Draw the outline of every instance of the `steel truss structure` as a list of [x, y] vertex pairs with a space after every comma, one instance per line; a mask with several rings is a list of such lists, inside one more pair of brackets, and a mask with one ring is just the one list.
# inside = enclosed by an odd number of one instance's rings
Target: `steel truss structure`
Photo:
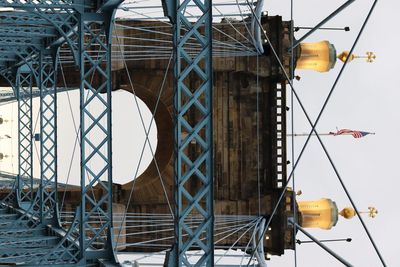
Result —
[[[111, 151], [111, 102], [110, 59], [111, 23], [115, 9], [120, 1], [104, 1], [99, 4], [92, 1], [56, 0], [49, 2], [0, 1], [0, 7], [7, 7], [15, 10], [0, 13], [2, 23], [11, 26], [0, 30], [0, 34], [3, 38], [0, 42], [0, 73], [10, 84], [18, 101], [19, 143], [19, 171], [13, 191], [3, 202], [4, 212], [12, 208], [18, 218], [12, 225], [28, 241], [18, 243], [22, 250], [21, 254], [4, 250], [2, 262], [38, 264], [86, 264], [100, 258], [116, 260], [113, 254]], [[175, 180], [175, 229], [176, 239], [169, 265], [203, 265], [212, 266], [214, 262], [214, 234], [212, 146], [212, 0], [206, 1], [171, 1], [163, 3], [172, 22], [174, 34], [175, 76]], [[80, 72], [80, 105], [81, 109], [80, 126], [81, 156], [81, 203], [67, 233], [63, 233], [60, 228], [57, 198], [57, 63], [60, 59], [59, 47], [68, 48]], [[52, 241], [55, 245], [49, 250], [31, 251], [26, 245], [32, 243], [31, 233], [45, 228], [59, 238]], [[36, 188], [33, 182], [33, 140], [40, 142], [40, 185]], [[33, 97], [40, 96], [40, 133], [35, 133], [32, 123]], [[187, 261], [187, 251], [200, 248], [203, 254], [196, 263]], [[190, 217], [201, 216], [201, 222], [195, 230], [187, 223]], [[253, 39], [261, 36], [259, 27], [252, 21]], [[190, 195], [188, 185], [198, 183], [199, 189], [195, 195]], [[92, 189], [96, 184], [104, 194], [100, 198], [95, 196]], [[193, 22], [193, 16], [187, 9], [194, 6], [199, 15]], [[262, 1], [258, 1], [255, 17], [260, 17]], [[263, 49], [261, 39], [254, 40], [259, 52]], [[37, 240], [37, 244], [50, 245], [43, 236]], [[190, 117], [193, 111], [200, 111], [201, 116], [197, 118]], [[190, 80], [193, 76], [202, 82], [194, 85]], [[12, 237], [15, 233], [4, 231], [3, 235]], [[92, 223], [95, 216], [101, 217], [100, 222]], [[193, 143], [198, 144], [196, 150], [188, 146]], [[193, 53], [193, 46], [200, 48]]]
[[[175, 175], [174, 179], [175, 185], [174, 193], [175, 199], [175, 239], [173, 247], [166, 259], [166, 265], [171, 266], [214, 266], [214, 215], [213, 174], [212, 107], [212, 11], [211, 0], [199, 1], [178, 1], [168, 0], [163, 2], [164, 13], [170, 20], [173, 27], [174, 79], [174, 119], [175, 129], [174, 135]], [[194, 248], [201, 250], [199, 259], [189, 261], [187, 252]], [[188, 218], [199, 215], [201, 222], [195, 227], [190, 227]], [[188, 20], [194, 16], [188, 11], [190, 6], [194, 6], [199, 15], [193, 22]], [[197, 45], [199, 50], [195, 53], [190, 53], [189, 43]], [[194, 195], [190, 194], [189, 185], [194, 183], [198, 185]], [[199, 84], [191, 83], [191, 76], [200, 78]], [[190, 114], [195, 110], [199, 116], [193, 120]], [[195, 150], [188, 146], [192, 143], [198, 144]]]
[[[180, 1], [163, 1], [164, 12], [170, 19], [173, 25], [174, 71], [174, 116], [175, 130], [174, 137], [175, 143], [174, 147], [175, 159], [175, 186], [174, 190], [175, 202], [175, 240], [172, 254], [167, 259], [169, 266], [214, 266], [214, 240], [213, 231], [214, 225], [213, 198], [213, 184], [212, 149], [213, 145], [212, 136], [212, 6], [212, 0], [198, 1]], [[188, 260], [188, 251], [193, 248], [200, 249], [200, 257], [193, 261]], [[201, 223], [193, 228], [188, 223], [189, 217], [198, 215], [201, 219]], [[193, 15], [188, 11], [191, 4], [200, 15], [193, 21], [188, 20]], [[196, 44], [199, 48], [197, 53], [189, 53], [189, 42]], [[189, 185], [194, 183], [198, 185], [195, 195], [190, 194]], [[190, 80], [194, 77], [199, 78], [200, 83], [194, 83]], [[195, 110], [199, 116], [194, 119], [190, 116]], [[191, 142], [198, 146], [194, 149], [190, 147]]]
[[[12, 192], [2, 201], [0, 263], [38, 265], [43, 266], [53, 264], [85, 266], [92, 263], [115, 264], [112, 223], [111, 96], [111, 22], [120, 0], [111, 0], [100, 2], [72, 0], [56, 0], [43, 2], [0, 1], [0, 7], [12, 9], [1, 14], [2, 24], [8, 26], [0, 29], [0, 74], [10, 83], [18, 103], [18, 173]], [[189, 22], [186, 8], [189, 2], [173, 2], [174, 32], [175, 73], [176, 151], [176, 216], [175, 227], [176, 235], [174, 265], [191, 265], [186, 258], [186, 254], [192, 247], [199, 247], [204, 254], [196, 265], [213, 265], [213, 222], [212, 135], [212, 100], [211, 30], [212, 24], [211, 1], [193, 1], [203, 14], [195, 23]], [[60, 226], [57, 199], [57, 71], [59, 56], [58, 50], [62, 46], [69, 48], [80, 73], [80, 104], [81, 180], [81, 204], [77, 207], [74, 219], [66, 233]], [[33, 175], [33, 141], [40, 141], [40, 185], [34, 188]], [[40, 133], [35, 133], [32, 120], [34, 90], [40, 98]], [[190, 38], [195, 38], [201, 49], [197, 55], [190, 55], [185, 46]], [[202, 215], [202, 222], [194, 231], [186, 223], [186, 218], [194, 215]], [[193, 179], [202, 185], [195, 196], [189, 195], [187, 186]], [[191, 121], [188, 114], [195, 109], [200, 110], [203, 117]], [[202, 81], [199, 85], [188, 84], [188, 78], [196, 74]], [[194, 141], [200, 145], [195, 156], [187, 145]], [[102, 195], [96, 197], [91, 189], [95, 186], [101, 187]], [[189, 30], [181, 36], [182, 28]], [[94, 223], [93, 217], [102, 218]], [[184, 132], [189, 134], [184, 139]]]
[[[9, 8], [0, 14], [0, 74], [10, 85], [18, 102], [18, 171], [12, 191], [0, 204], [0, 265], [45, 266], [55, 265], [66, 266], [114, 266], [118, 264], [115, 253], [112, 207], [112, 199], [111, 64], [112, 21], [116, 9], [123, 0], [56, 0], [42, 1], [0, 0], [0, 8]], [[174, 120], [175, 185], [174, 244], [165, 261], [166, 266], [214, 266], [214, 219], [212, 113], [212, 0], [164, 0], [162, 5], [173, 26], [174, 80]], [[69, 49], [70, 56], [79, 70], [80, 110], [80, 140], [81, 202], [77, 207], [67, 231], [61, 227], [57, 195], [57, 69], [60, 58], [60, 48]], [[247, 267], [255, 256], [259, 264], [266, 266], [262, 241], [302, 154], [301, 152], [285, 184], [277, 204], [267, 218], [252, 219], [253, 227], [251, 255]], [[33, 176], [33, 141], [40, 142], [40, 183], [36, 187]], [[32, 122], [33, 100], [36, 95], [40, 97], [40, 132], [36, 133]], [[258, 19], [252, 22], [253, 35], [261, 37], [260, 5], [253, 11], [253, 17]], [[350, 0], [314, 28], [317, 29], [355, 0]], [[260, 38], [254, 41], [258, 54], [262, 54], [264, 47]], [[320, 117], [315, 122], [309, 121], [312, 128], [307, 141], [314, 131], [323, 146], [315, 129]], [[289, 221], [295, 229], [303, 230], [293, 218]], [[189, 250], [197, 250], [199, 257], [190, 258]], [[383, 265], [386, 266], [380, 254], [367, 231]], [[284, 71], [283, 67], [273, 47], [270, 48]], [[285, 74], [294, 92], [291, 76]], [[312, 35], [313, 29], [300, 40]], [[93, 193], [94, 186], [102, 195]], [[197, 218], [196, 225], [189, 220]], [[297, 46], [298, 42], [292, 45], [292, 50]], [[349, 53], [353, 52], [357, 40]]]
[[[18, 101], [19, 143], [19, 171], [13, 191], [3, 202], [4, 218], [12, 213], [15, 218], [8, 224], [4, 223], [1, 233], [5, 240], [0, 244], [1, 263], [36, 265], [86, 265], [96, 263], [115, 265], [112, 210], [111, 109], [111, 23], [118, 0], [108, 0], [99, 4], [88, 1], [61, 0], [52, 2], [0, 2], [0, 6], [15, 8], [12, 12], [3, 12], [0, 17], [4, 23], [13, 26], [0, 30], [0, 34], [5, 37], [0, 42], [0, 58], [2, 69], [0, 73], [12, 86]], [[175, 238], [173, 247], [165, 262], [169, 266], [214, 266], [214, 260], [213, 159], [212, 120], [212, 0], [174, 1], [163, 1], [164, 11], [173, 24], [174, 79], [175, 155], [175, 211], [174, 222]], [[80, 87], [81, 199], [67, 233], [61, 229], [57, 198], [57, 71], [60, 47], [67, 47], [79, 69]], [[33, 181], [33, 137], [40, 142], [40, 185], [35, 189]], [[40, 100], [40, 134], [35, 133], [32, 124], [33, 99], [35, 90], [39, 92]], [[265, 220], [257, 221], [252, 237], [256, 256], [263, 263], [264, 251], [255, 246], [256, 238], [262, 238]], [[258, 53], [262, 53], [263, 47], [260, 37], [260, 27], [252, 20], [253, 41]], [[260, 18], [262, 1], [259, 1], [253, 18]], [[200, 250], [199, 257], [190, 259], [189, 250]], [[96, 185], [103, 194], [99, 197], [94, 194], [92, 188]], [[193, 183], [197, 186], [194, 195], [190, 194]], [[194, 217], [199, 218], [196, 226], [190, 221]]]
[[[115, 265], [116, 261], [113, 250], [112, 208], [111, 111], [111, 22], [120, 0], [97, 1], [65, 0], [43, 1], [0, 1], [0, 7], [8, 10], [1, 13], [0, 73], [10, 84], [18, 101], [18, 148], [19, 170], [13, 190], [2, 202], [0, 221], [1, 229], [0, 251], [2, 264], [17, 264], [47, 266], [51, 264], [86, 266], [92, 264]], [[61, 46], [69, 48], [80, 73], [80, 104], [81, 108], [80, 129], [81, 151], [81, 202], [77, 209], [73, 223], [66, 233], [60, 226], [57, 199], [57, 71], [59, 56], [58, 50]], [[40, 141], [40, 182], [38, 187], [34, 187], [33, 176], [33, 141]], [[35, 134], [32, 123], [33, 96], [40, 96], [40, 132]], [[91, 190], [95, 185], [101, 187], [103, 195], [95, 197]], [[92, 216], [101, 216], [101, 223], [93, 224]], [[88, 52], [96, 47], [97, 54]]]

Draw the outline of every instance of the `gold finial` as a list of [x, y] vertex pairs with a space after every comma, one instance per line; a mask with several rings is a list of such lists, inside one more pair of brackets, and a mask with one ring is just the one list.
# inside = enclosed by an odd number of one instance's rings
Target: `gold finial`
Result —
[[377, 216], [378, 212], [378, 210], [374, 207], [368, 207], [368, 211], [363, 211], [358, 213], [363, 214], [368, 214], [369, 217], [374, 218]]
[[341, 210], [339, 214], [343, 217], [347, 219], [349, 219], [353, 218], [356, 214], [355, 210], [353, 208], [347, 207]]
[[344, 51], [338, 55], [337, 58], [343, 62], [345, 62], [349, 56], [350, 54], [349, 62], [353, 60], [355, 57], [352, 53], [351, 56], [349, 51]]
[[350, 62], [351, 61], [356, 58], [365, 58], [366, 60], [366, 62], [371, 63], [376, 59], [376, 55], [372, 52], [366, 52], [366, 56], [359, 56], [352, 54], [350, 56], [350, 52], [348, 51], [343, 51], [342, 53], [337, 56], [337, 58], [343, 62], [345, 62], [348, 56], [349, 57], [350, 57], [348, 61]]
[[368, 207], [369, 212], [367, 213], [369, 213], [369, 217], [374, 218], [377, 216], [378, 212], [378, 210], [374, 207]]
[[366, 61], [370, 63], [371, 63], [376, 59], [376, 55], [372, 52], [366, 52], [367, 56], [366, 58], [368, 59]]
[[[346, 207], [339, 213], [340, 215], [347, 219], [350, 219], [357, 215], [354, 209], [349, 207]], [[368, 211], [363, 211], [358, 213], [363, 214], [368, 214], [369, 217], [374, 218], [377, 216], [378, 212], [378, 210], [374, 207], [368, 207]]]

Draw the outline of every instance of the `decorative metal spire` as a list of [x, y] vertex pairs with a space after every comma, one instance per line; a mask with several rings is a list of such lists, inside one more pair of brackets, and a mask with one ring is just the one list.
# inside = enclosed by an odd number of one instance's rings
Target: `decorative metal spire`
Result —
[[[339, 214], [343, 217], [347, 219], [350, 219], [357, 215], [354, 209], [349, 207], [345, 207], [342, 211], [341, 210]], [[358, 213], [363, 214], [368, 214], [369, 217], [374, 218], [377, 216], [378, 212], [378, 210], [374, 207], [368, 207], [368, 211], [362, 211]]]
[[348, 51], [344, 51], [338, 55], [337, 58], [343, 62], [345, 62], [348, 56], [349, 57], [350, 55], [349, 62], [356, 58], [365, 58], [366, 60], [366, 62], [371, 63], [376, 59], [376, 55], [372, 52], [366, 52], [366, 55], [364, 56], [353, 55], [355, 54], [348, 55], [351, 53]]
[[368, 210], [368, 212], [361, 212], [364, 213], [368, 213], [369, 217], [374, 218], [377, 216], [378, 212], [378, 210], [374, 207], [368, 207], [369, 212]]

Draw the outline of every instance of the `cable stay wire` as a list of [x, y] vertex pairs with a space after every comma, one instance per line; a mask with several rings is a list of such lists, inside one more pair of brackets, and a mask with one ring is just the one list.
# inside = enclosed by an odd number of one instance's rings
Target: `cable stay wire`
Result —
[[[128, 209], [142, 157], [148, 143], [152, 155], [155, 162], [157, 161], [148, 136], [151, 130], [152, 125], [173, 55], [171, 54], [172, 49], [167, 46], [141, 46], [153, 50], [131, 51], [123, 51], [122, 48], [135, 48], [139, 45], [120, 44], [121, 39], [171, 43], [162, 39], [147, 39], [143, 37], [137, 37], [131, 36], [127, 37], [115, 35], [118, 44], [114, 46], [119, 48], [119, 53], [112, 51], [112, 54], [116, 54], [118, 59], [122, 59], [126, 70], [144, 131], [146, 136], [140, 158], [136, 170], [127, 205], [126, 210], [122, 215], [122, 221], [114, 220], [116, 222], [121, 222], [115, 249], [122, 246], [136, 245], [144, 242], [118, 245], [119, 238], [125, 236], [162, 232], [173, 231], [173, 228], [163, 229], [121, 234], [122, 229], [128, 229], [129, 225], [123, 228], [123, 222], [135, 222], [135, 220], [127, 220], [129, 217]], [[291, 101], [292, 161], [294, 164], [290, 174], [287, 178], [286, 183], [262, 234], [258, 240], [247, 265], [248, 267], [254, 256], [257, 248], [260, 244], [263, 237], [274, 216], [291, 180], [293, 189], [293, 215], [296, 222], [295, 187], [295, 171], [309, 142], [314, 132], [329, 161], [338, 179], [358, 217], [383, 266], [386, 266], [385, 262], [378, 249], [354, 202], [320, 136], [317, 132], [316, 127], [347, 65], [349, 58], [346, 59], [330, 90], [314, 123], [312, 122], [293, 85], [294, 60], [293, 53], [291, 53], [290, 63], [291, 67], [291, 72], [289, 76], [286, 71], [266, 33], [263, 31], [265, 38], [270, 46], [273, 53], [280, 65], [291, 89]], [[150, 125], [146, 127], [137, 99], [132, 80], [127, 65], [127, 60], [142, 60], [145, 56], [136, 54], [153, 51], [160, 49], [146, 59], [170, 59], [166, 69], [158, 97], [156, 106], [152, 114]], [[312, 128], [298, 156], [295, 161], [294, 122], [294, 97], [295, 97]], [[258, 71], [258, 55], [256, 51], [246, 45], [252, 44], [256, 41], [250, 42], [247, 37], [241, 34], [248, 42], [242, 42], [216, 28], [212, 28], [230, 38], [232, 42], [227, 42], [217, 41], [215, 47], [220, 48], [214, 51], [216, 56], [225, 56], [245, 54], [251, 52], [256, 54], [248, 54], [246, 55], [257, 55], [257, 73]], [[253, 228], [257, 228], [259, 218], [247, 223], [238, 224], [234, 227], [228, 226], [216, 228], [216, 231], [222, 231], [216, 235], [228, 235], [216, 242], [223, 240], [243, 229], [247, 229], [240, 237], [245, 235]], [[351, 48], [349, 53], [352, 54], [376, 5], [377, 0], [375, 0], [372, 5], [366, 18]], [[76, 137], [69, 168], [67, 176], [67, 184], [70, 176], [70, 172], [77, 142], [80, 143], [79, 136], [79, 130], [77, 130], [71, 105], [67, 90], [68, 99], [75, 129]], [[174, 214], [169, 200], [158, 164], [156, 162], [156, 167], [171, 214], [166, 218], [173, 218]], [[62, 68], [62, 62], [67, 63], [71, 62], [72, 56], [70, 55], [61, 56], [60, 64], [65, 87], [67, 88], [64, 74]], [[149, 224], [139, 225], [141, 227], [160, 226], [171, 226], [168, 224], [155, 224], [154, 218], [143, 220]], [[293, 16], [293, 0], [291, 0], [291, 47], [293, 47], [294, 41]], [[148, 28], [141, 28], [143, 32], [171, 35], [160, 31], [148, 30]], [[295, 266], [297, 266], [296, 242], [294, 242], [294, 258]], [[257, 75], [257, 112], [259, 107], [258, 98], [258, 72]], [[248, 31], [250, 38], [254, 39], [254, 37], [248, 29], [246, 23], [243, 24]], [[250, 7], [252, 14], [255, 15], [252, 7], [248, 0], [246, 0], [246, 4]], [[65, 187], [61, 208], [62, 212], [66, 191]], [[194, 45], [191, 51], [195, 54], [198, 49]], [[296, 225], [293, 225], [293, 231], [294, 238], [296, 233]], [[250, 243], [251, 237], [243, 253], [245, 254]], [[35, 132], [38, 121], [37, 116], [33, 133]], [[225, 18], [226, 18], [217, 7], [213, 7]], [[240, 33], [231, 23], [227, 20], [234, 30]], [[239, 8], [243, 23], [245, 20], [243, 17], [241, 9]], [[93, 50], [88, 53], [100, 53], [100, 51]], [[229, 223], [237, 223], [241, 220], [233, 220]], [[257, 20], [258, 24], [262, 30], [261, 22]], [[196, 219], [191, 226], [195, 228]], [[95, 201], [95, 195], [92, 187], [92, 193]], [[37, 157], [38, 151], [34, 142]], [[133, 11], [129, 8], [129, 12], [139, 13]], [[237, 239], [232, 246], [239, 242]], [[161, 241], [165, 239], [153, 239], [159, 241]], [[98, 223], [97, 219], [92, 223]], [[239, 1], [235, 3], [239, 6]], [[90, 183], [90, 175], [88, 177]], [[101, 216], [97, 217], [101, 220]]]
[[[291, 126], [291, 134], [292, 132], [291, 141], [291, 161], [295, 163], [295, 141], [294, 134], [295, 130], [294, 107], [294, 99], [293, 90], [291, 90], [291, 122], [290, 120]], [[296, 223], [298, 220], [297, 215], [296, 188], [295, 177], [295, 173], [293, 169], [292, 188], [292, 200], [293, 218]], [[293, 0], [290, 0], [290, 37], [289, 35], [290, 41], [290, 47], [292, 48], [294, 45], [294, 6]], [[294, 267], [297, 267], [297, 243], [295, 242], [297, 233], [296, 224], [293, 224], [293, 230], [294, 260]], [[290, 81], [293, 85], [294, 79], [294, 55], [293, 51], [290, 55]]]
[[[263, 218], [259, 218], [256, 224], [255, 223], [253, 227], [251, 227], [247, 228], [246, 231], [243, 232], [236, 240], [227, 250], [224, 254], [215, 261], [215, 264], [217, 264], [222, 258], [226, 256], [229, 251], [234, 248], [236, 244], [242, 239], [244, 235], [246, 235], [248, 231], [249, 231], [254, 227], [257, 225], [258, 221], [262, 219]], [[244, 250], [243, 252], [245, 255], [246, 251], [246, 250]]]
[[[168, 224], [163, 224], [157, 223], [153, 224], [149, 222], [151, 224], [143, 224], [137, 225], [138, 221], [134, 220], [130, 222], [135, 223], [134, 228], [142, 227], [140, 228], [146, 228], [146, 230], [131, 232], [133, 233], [126, 233], [120, 236], [129, 236], [146, 235], [140, 238], [142, 239], [140, 240], [148, 238], [148, 239], [152, 238], [147, 235], [153, 233], [170, 232], [174, 232], [173, 222], [171, 218]], [[236, 220], [228, 221], [222, 220], [218, 218], [216, 224], [214, 225], [218, 226], [217, 230], [221, 230], [235, 228], [252, 223], [259, 218], [249, 218], [241, 220]], [[199, 220], [195, 222], [188, 221], [188, 225], [191, 225], [191, 228], [197, 227], [202, 223]], [[97, 223], [97, 219], [92, 221], [88, 221], [91, 223]], [[91, 229], [99, 229], [102, 227], [94, 227]], [[127, 229], [129, 227], [124, 225], [123, 229]], [[72, 222], [70, 221], [65, 224], [71, 224]], [[113, 221], [117, 223], [122, 221]], [[159, 227], [163, 225], [165, 227]], [[222, 233], [217, 234], [221, 235]]]
[[[238, 232], [247, 228], [252, 228], [255, 223], [254, 219], [253, 221], [245, 223], [234, 225], [236, 226], [231, 226], [215, 227], [216, 231], [214, 235], [215, 237], [218, 236], [223, 236], [216, 242], [214, 243], [216, 244], [224, 240], [234, 234]], [[143, 245], [149, 245], [150, 243], [154, 243], [156, 242], [158, 243], [153, 245], [164, 245], [159, 243], [158, 242], [163, 241], [173, 240], [175, 238], [174, 237], [173, 233], [169, 236], [168, 236], [156, 238], [146, 240], [146, 237], [141, 237], [139, 242], [120, 244], [122, 245], [117, 245], [117, 247], [127, 247], [132, 246], [137, 247]], [[189, 226], [189, 228], [193, 228], [198, 227], [195, 225], [191, 225], [193, 226]], [[185, 236], [190, 235], [187, 233], [183, 235]], [[173, 227], [172, 229], [171, 227], [171, 232], [173, 232]], [[204, 236], [201, 240], [205, 240]], [[171, 244], [169, 244], [170, 248]]]
[[[113, 45], [113, 47], [136, 48], [136, 50], [126, 49], [124, 51], [124, 60], [163, 59], [168, 59], [168, 51], [172, 51], [172, 40], [167, 40], [172, 38], [172, 34], [172, 32], [161, 31], [157, 24], [157, 28], [152, 29], [147, 26], [133, 26], [123, 25], [123, 21], [117, 19], [116, 24], [117, 28], [132, 29], [140, 32], [136, 33], [132, 33], [128, 36], [124, 36], [116, 35], [121, 39], [140, 42], [136, 44], [134, 43], [127, 44], [123, 43]], [[231, 34], [224, 32], [223, 28], [221, 28], [219, 24], [212, 25], [214, 30], [229, 40], [222, 41], [214, 38], [213, 53], [214, 57], [243, 56], [256, 55], [257, 53], [254, 42], [252, 42], [237, 29], [234, 25], [244, 25], [247, 29], [247, 24], [250, 24], [245, 19], [240, 22], [235, 22], [229, 19], [218, 9], [226, 22], [220, 24], [229, 25], [237, 35], [244, 40], [240, 40]], [[129, 10], [129, 12], [145, 17], [155, 23], [161, 23], [167, 29], [172, 29], [169, 22], [161, 20], [156, 20], [147, 14], [144, 14], [137, 11]], [[61, 60], [66, 63], [73, 63], [73, 57], [69, 49], [63, 48], [62, 51]], [[187, 46], [194, 46], [188, 50], [193, 51], [192, 53], [196, 54], [200, 48], [198, 44], [194, 43], [188, 43]], [[116, 53], [116, 51], [111, 51], [114, 59], [122, 59], [121, 53]], [[87, 51], [89, 53], [96, 53], [95, 46]], [[146, 38], [144, 34], [152, 34], [156, 36], [150, 36]], [[163, 36], [169, 36], [170, 38], [160, 38]], [[147, 46], [148, 50], [141, 48], [146, 48]], [[249, 37], [253, 39], [255, 39], [251, 36]], [[194, 40], [193, 37], [189, 38]]]
[[[75, 153], [77, 144], [81, 145], [80, 134], [80, 124], [78, 129], [78, 126], [77, 128], [73, 111], [68, 90], [66, 90], [68, 99], [69, 107], [70, 112], [74, 127], [75, 133], [75, 139], [72, 153], [68, 169], [66, 183], [65, 183], [63, 195], [61, 204], [60, 209], [60, 211], [62, 211], [66, 195], [67, 189], [69, 185], [68, 183], [70, 176]], [[63, 69], [61, 60], [59, 60], [59, 63], [61, 71], [63, 81], [65, 88], [68, 88], [65, 77], [64, 71]], [[90, 190], [94, 201], [97, 202], [97, 201], [93, 187], [91, 187]], [[90, 185], [91, 181], [90, 175], [86, 169], [86, 174]], [[93, 83], [95, 72], [93, 72], [90, 83]], [[87, 101], [90, 95], [90, 92], [87, 92], [85, 101]], [[100, 53], [100, 49], [97, 56], [97, 60], [101, 56]], [[102, 221], [100, 217], [100, 222], [102, 225]], [[100, 211], [98, 209], [97, 212], [99, 214]]]
[[[129, 9], [128, 11], [135, 14], [136, 15], [142, 16], [147, 19], [153, 20], [155, 19], [159, 22], [166, 25], [170, 25], [170, 23], [164, 20], [161, 20], [157, 18], [152, 17], [148, 15], [148, 12], [145, 13], [147, 14], [144, 14], [138, 11], [136, 11]], [[217, 9], [222, 17], [223, 16], [230, 25], [232, 25], [232, 21], [231, 23], [230, 20], [226, 18], [229, 15], [222, 12], [217, 7]], [[254, 43], [249, 41], [247, 37], [245, 37], [239, 30], [240, 35], [241, 35], [252, 45], [250, 46], [254, 46]], [[218, 26], [218, 24], [216, 24], [212, 26], [215, 30], [219, 31], [219, 29], [215, 26]], [[243, 18], [242, 23], [243, 26], [247, 27], [246, 22]], [[192, 14], [191, 14], [187, 11], [186, 11], [189, 15], [194, 15]], [[149, 26], [145, 26], [143, 27], [147, 27]], [[251, 14], [250, 12], [249, 16]], [[165, 17], [162, 18], [165, 19]], [[159, 10], [158, 12], [160, 12]], [[216, 41], [215, 39], [214, 41]], [[250, 36], [251, 38], [251, 35]]]
[[[140, 108], [138, 104], [137, 98], [132, 79], [130, 75], [128, 67], [124, 59], [123, 62], [128, 78], [135, 101], [143, 128], [146, 136], [138, 164], [136, 170], [135, 174], [135, 178], [133, 181], [132, 185], [128, 199], [125, 213], [127, 213], [132, 196], [134, 188], [136, 181], [136, 177], [142, 160], [143, 154], [147, 144], [149, 146], [152, 156], [154, 160], [157, 171], [163, 190], [172, 217], [173, 219], [174, 215], [165, 187], [161, 173], [159, 169], [157, 161], [151, 144], [148, 137], [152, 125], [155, 119], [155, 114], [156, 114], [161, 97], [164, 91], [164, 87], [170, 64], [172, 60], [173, 54], [171, 54], [169, 62], [167, 66], [159, 92], [154, 110], [152, 114], [148, 129], [145, 124]], [[122, 228], [120, 228], [117, 238], [117, 244], [121, 234]], [[117, 43], [120, 44], [118, 37], [117, 38]], [[120, 46], [120, 50], [122, 54], [122, 50]], [[123, 222], [125, 219], [124, 215]]]
[[[254, 37], [252, 33], [249, 29], [245, 23], [244, 25], [246, 30], [252, 40], [252, 44], [253, 42], [255, 49], [256, 47], [256, 42]], [[238, 9], [240, 13], [240, 18], [241, 16], [242, 21], [245, 21], [244, 15], [241, 9], [239, 4], [239, 0], [236, 0], [236, 2]], [[252, 6], [250, 5], [247, 6], [250, 8], [250, 9], [254, 17], [256, 18], [255, 13], [255, 11], [254, 11]]]
[[[215, 6], [213, 6], [215, 10], [221, 14], [219, 15], [223, 15], [229, 25], [233, 28], [236, 33], [237, 33], [242, 37], [249, 43], [253, 43], [250, 40], [239, 31], [238, 30], [230, 21], [230, 20], [225, 17], [219, 9]], [[228, 37], [233, 39], [236, 40], [236, 41], [244, 46], [243, 44], [232, 37], [228, 35]], [[246, 26], [247, 29], [246, 23], [244, 23], [242, 24]], [[241, 21], [245, 21], [244, 19]]]
[[[264, 31], [264, 36], [269, 44], [273, 53], [289, 84], [296, 98], [312, 129], [305, 143], [302, 148], [290, 174], [287, 180], [287, 182], [276, 204], [263, 232], [264, 235], [274, 216], [280, 203], [282, 200], [293, 174], [293, 172], [297, 167], [298, 163], [302, 156], [307, 146], [313, 132], [315, 133], [330, 163], [331, 164], [340, 183], [352, 205], [361, 223], [383, 266], [386, 266], [383, 258], [360, 214], [346, 187], [329, 154], [318, 133], [315, 129], [322, 115], [339, 80], [349, 61], [349, 58], [346, 59], [336, 78], [314, 124], [312, 122], [301, 100], [296, 92], [284, 67], [270, 41], [266, 33]], [[374, 1], [365, 19], [353, 44], [350, 50], [350, 54], [352, 54], [359, 40], [376, 5], [377, 0]], [[260, 245], [262, 239], [260, 238], [257, 242], [256, 248]], [[251, 260], [254, 256], [254, 251], [251, 256]], [[249, 266], [251, 261], [249, 260], [247, 266]], [[262, 26], [259, 22], [260, 28]]]
[[[254, 238], [255, 237], [256, 231], [252, 231], [254, 232], [252, 233], [251, 237], [247, 243], [244, 251], [246, 252], [250, 249], [249, 248], [251, 242]], [[243, 254], [241, 258], [240, 265], [238, 266], [242, 267], [243, 262], [245, 258], [248, 255], [244, 254]], [[256, 224], [255, 229], [260, 224], [261, 220], [260, 220], [256, 222]], [[249, 262], [251, 262], [253, 258], [251, 254], [251, 257], [249, 258]], [[257, 246], [256, 248], [255, 246], [254, 251], [257, 250]]]
[[[225, 257], [230, 250], [234, 248], [237, 243], [242, 239], [244, 235], [246, 235], [248, 231], [252, 229], [257, 227], [258, 223], [262, 218], [263, 217], [259, 217], [248, 223], [242, 226], [235, 229], [227, 235], [214, 242], [214, 246], [227, 238], [232, 235], [235, 234], [244, 229], [246, 229], [233, 243], [232, 245], [228, 247], [226, 252], [216, 261], [214, 259], [214, 264], [215, 264], [224, 257]], [[192, 254], [187, 258], [189, 259], [194, 256], [200, 255], [204, 253], [200, 250], [194, 254]], [[246, 250], [243, 250], [242, 257], [247, 255], [246, 254]], [[218, 247], [218, 244], [217, 246], [214, 247]], [[251, 240], [250, 237], [249, 240]], [[218, 235], [213, 235], [216, 236]]]

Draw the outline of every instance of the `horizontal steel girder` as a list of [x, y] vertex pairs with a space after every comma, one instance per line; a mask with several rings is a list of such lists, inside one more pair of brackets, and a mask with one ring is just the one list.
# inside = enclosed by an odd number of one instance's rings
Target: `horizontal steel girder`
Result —
[[15, 54], [7, 54], [9, 55], [0, 54], [0, 61], [3, 62], [7, 62], [14, 61], [19, 60], [17, 59]]
[[0, 36], [13, 37], [36, 37], [34, 38], [41, 37], [55, 37], [58, 35], [56, 30], [55, 29], [50, 27], [36, 26], [35, 27], [29, 26], [11, 26], [1, 27], [3, 25], [0, 25], [0, 32]]
[[27, 46], [40, 48], [42, 46], [41, 39], [37, 38], [19, 37], [5, 37], [0, 35], [0, 46]]
[[35, 8], [39, 9], [56, 8], [73, 8], [77, 7], [78, 8], [82, 6], [79, 4], [73, 4], [78, 1], [70, 0], [51, 0], [47, 1], [43, 0], [36, 1], [32, 0], [11, 0], [13, 1], [5, 0], [0, 0], [0, 7], [10, 7], [23, 10]]
[[89, 9], [95, 12], [101, 11], [112, 10], [118, 6], [123, 0], [106, 0], [102, 1], [102, 5], [100, 6], [97, 5], [97, 1], [87, 1], [65, 0], [36, 0], [38, 1], [32, 0], [0, 0], [0, 7], [10, 7], [18, 9], [26, 10], [37, 9], [72, 9], [79, 10], [83, 11], [84, 8]]
[[20, 25], [43, 26], [53, 26], [54, 24], [58, 25], [62, 25], [66, 18], [68, 18], [68, 14], [46, 14], [46, 19], [41, 15], [36, 13], [20, 12], [0, 12], [0, 25], [8, 25], [8, 24], [16, 26]]

